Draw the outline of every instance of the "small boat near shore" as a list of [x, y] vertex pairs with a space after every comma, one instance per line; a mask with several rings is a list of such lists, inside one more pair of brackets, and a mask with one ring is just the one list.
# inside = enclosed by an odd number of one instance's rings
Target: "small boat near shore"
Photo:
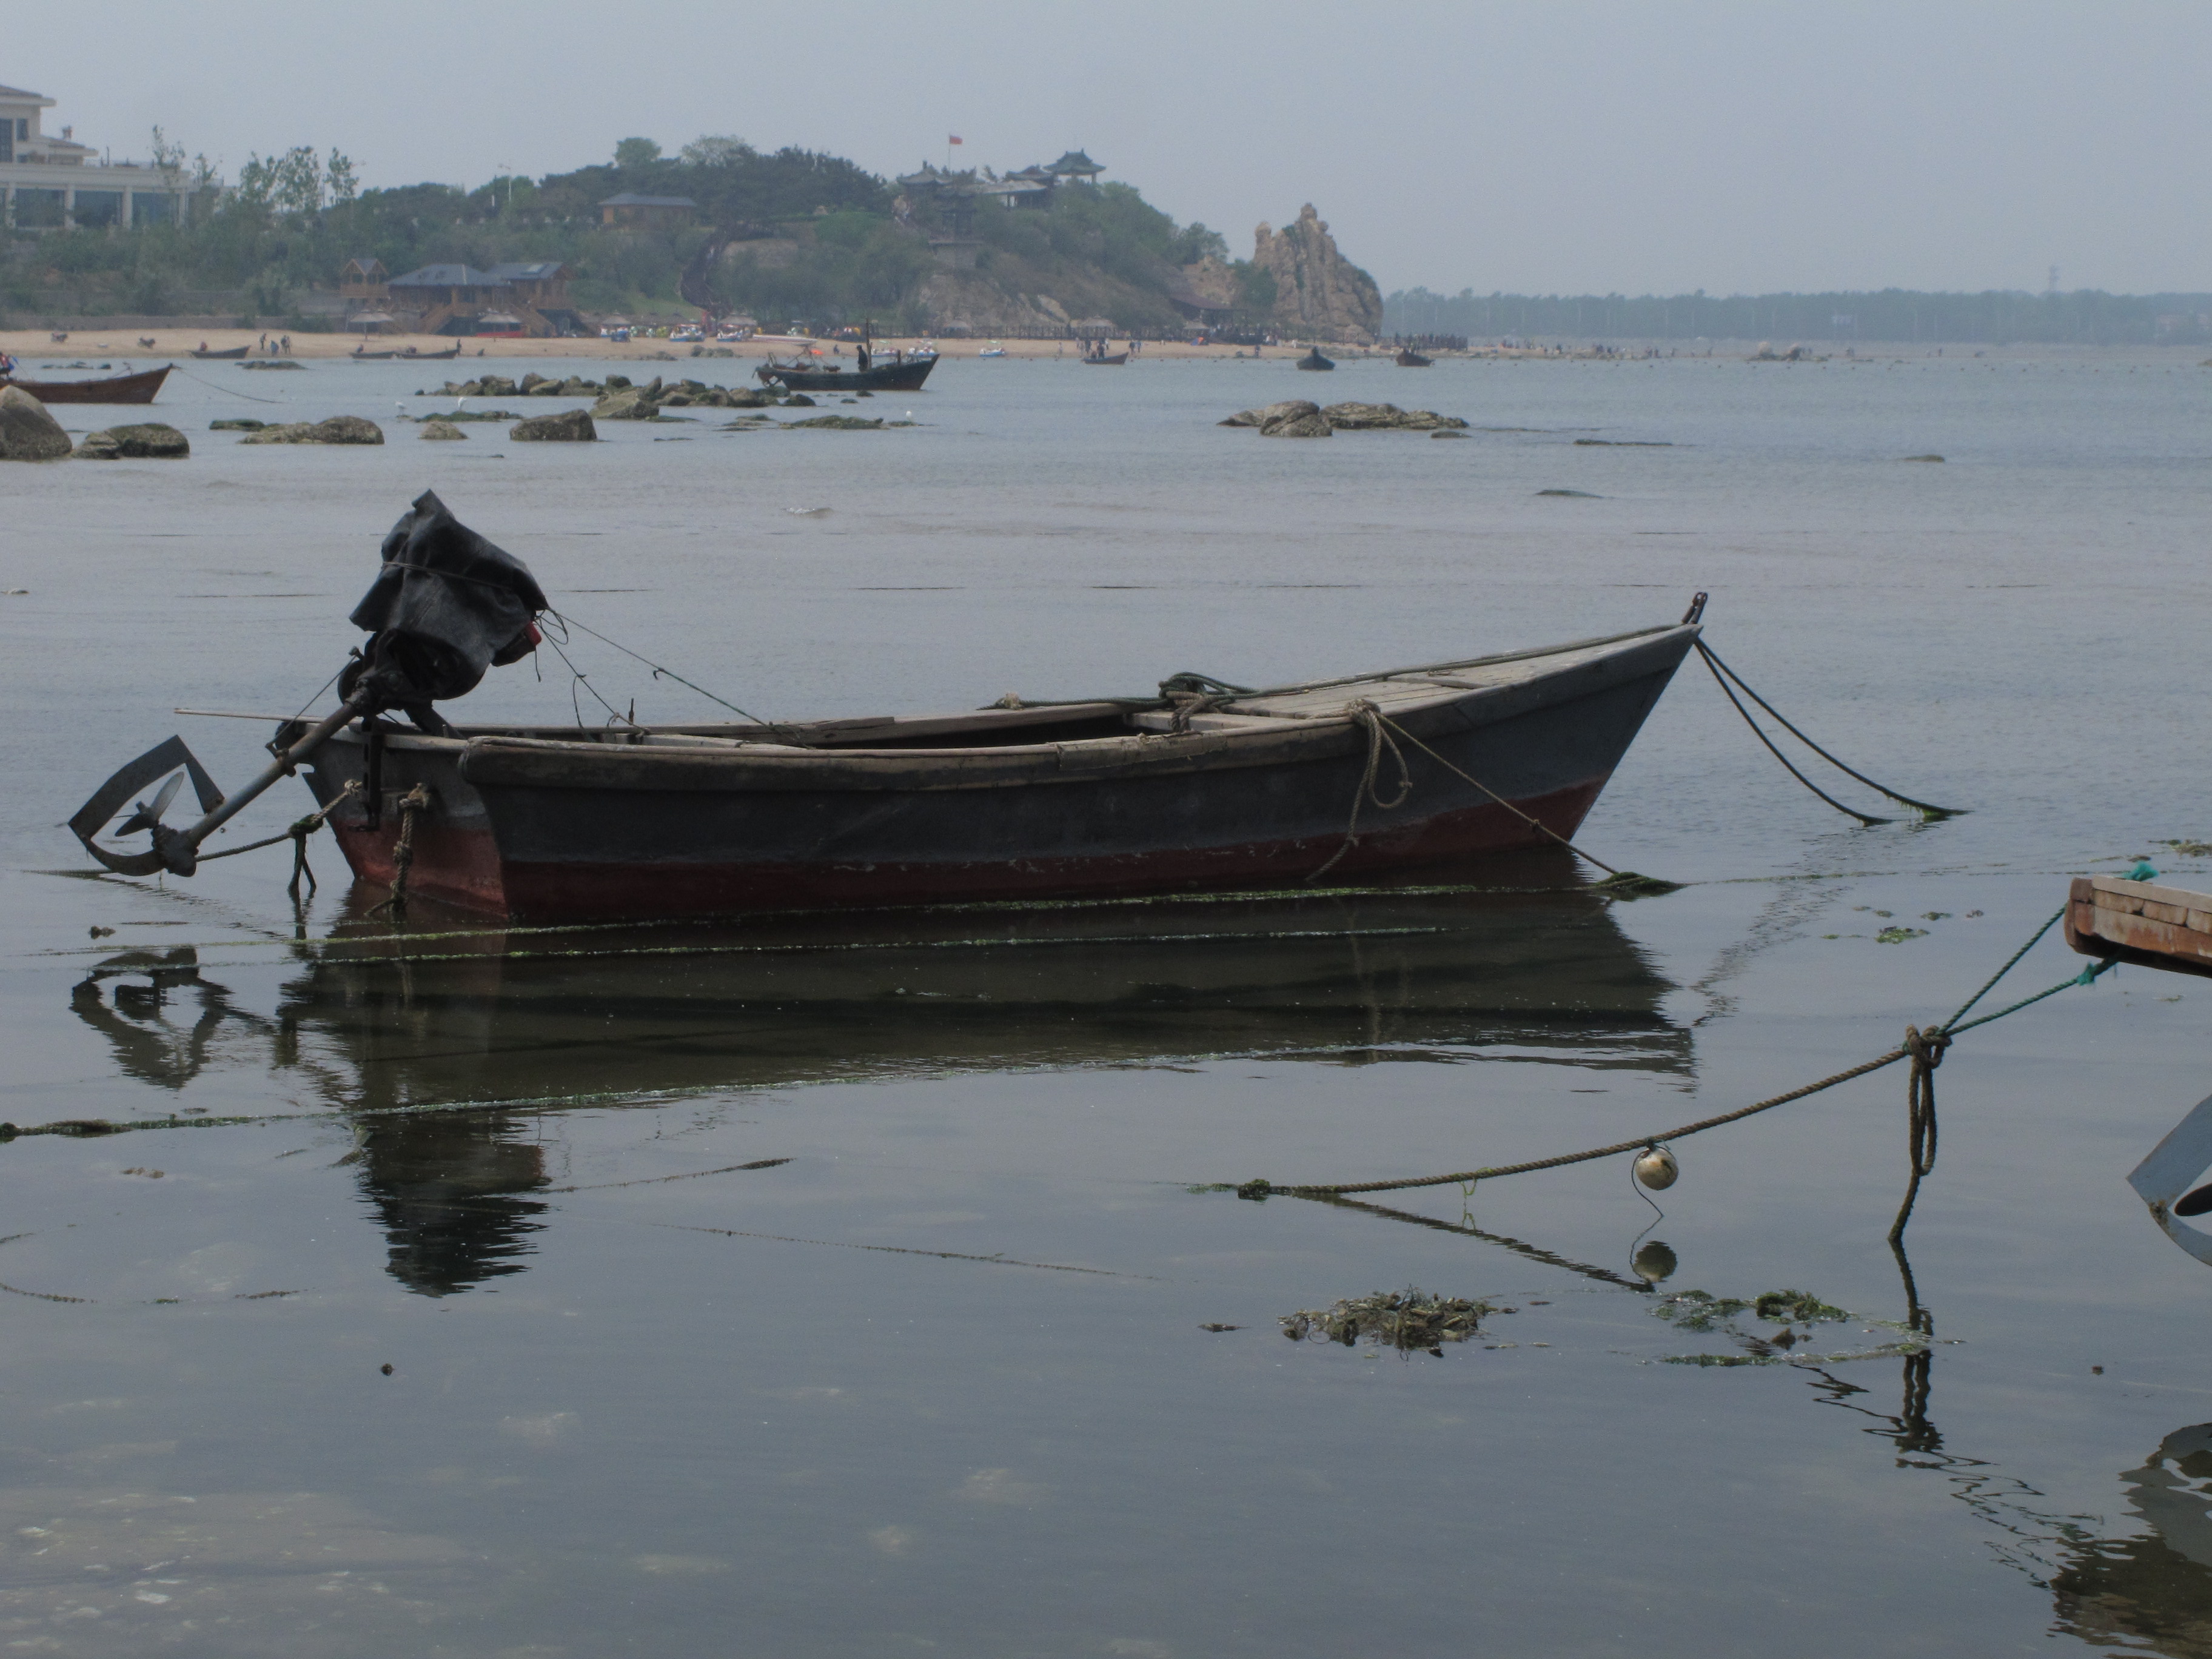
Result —
[[1294, 366], [1297, 369], [1307, 371], [1332, 371], [1336, 366], [1334, 361], [1322, 355], [1317, 346], [1310, 348], [1308, 354], [1296, 362]]
[[1102, 351], [1085, 354], [1079, 361], [1090, 366], [1121, 366], [1127, 363], [1129, 354], [1126, 349], [1116, 353], [1108, 354]]
[[196, 359], [205, 361], [228, 360], [242, 360], [249, 354], [250, 347], [244, 345], [234, 348], [219, 349], [198, 349], [192, 351], [190, 355]]
[[1394, 360], [1396, 366], [1402, 368], [1419, 368], [1432, 366], [1434, 359], [1409, 348], [1399, 349]]
[[[70, 822], [88, 854], [118, 874], [194, 873], [204, 840], [261, 793], [301, 769], [357, 878], [477, 911], [534, 923], [701, 918], [746, 913], [1249, 888], [1444, 866], [1572, 836], [1700, 633], [1698, 606], [1682, 621], [1598, 638], [1260, 689], [1177, 673], [1148, 694], [1030, 702], [1012, 696], [972, 711], [743, 723], [453, 726], [432, 709], [534, 650], [547, 600], [523, 563], [461, 525], [428, 492], [386, 538], [380, 576], [351, 618], [373, 635], [338, 678], [338, 709], [276, 723], [273, 764], [250, 785], [226, 794], [173, 737], [115, 774]], [[169, 780], [116, 834], [151, 830], [152, 850], [131, 854], [94, 840], [133, 796]], [[206, 816], [184, 830], [160, 820], [187, 776]]]
[[2100, 876], [2073, 878], [2064, 915], [2066, 942], [2078, 953], [2095, 957], [2198, 975], [2212, 975], [2212, 895], [2170, 886], [2155, 881]]
[[153, 402], [171, 368], [166, 365], [153, 370], [93, 380], [70, 381], [45, 381], [26, 379], [20, 375], [0, 376], [0, 385], [12, 386], [38, 398], [43, 404], [146, 404]]

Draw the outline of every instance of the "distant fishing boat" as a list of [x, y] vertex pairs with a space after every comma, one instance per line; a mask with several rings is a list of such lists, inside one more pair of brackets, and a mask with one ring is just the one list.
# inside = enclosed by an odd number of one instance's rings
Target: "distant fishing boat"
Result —
[[1127, 350], [1110, 355], [1100, 350], [1085, 354], [1080, 360], [1086, 364], [1093, 366], [1118, 366], [1126, 364], [1129, 355]]
[[445, 351], [423, 352], [412, 346], [404, 348], [397, 354], [400, 358], [415, 361], [436, 361], [457, 359], [462, 355], [462, 345], [458, 342]]
[[167, 364], [153, 370], [99, 380], [74, 381], [37, 381], [14, 375], [0, 376], [0, 385], [12, 385], [46, 404], [144, 404], [152, 403], [170, 370]]
[[1335, 362], [1321, 353], [1318, 347], [1310, 347], [1307, 355], [1296, 362], [1294, 367], [1299, 370], [1314, 371], [1333, 370], [1336, 366]]
[[995, 342], [977, 353], [978, 357], [987, 359], [1007, 357], [1008, 354], [1004, 347]]
[[234, 348], [220, 349], [210, 349], [204, 347], [194, 350], [190, 355], [195, 358], [205, 361], [244, 359], [247, 355], [250, 348], [245, 344]]
[[856, 350], [856, 366], [850, 371], [837, 364], [783, 366], [772, 360], [757, 368], [756, 374], [764, 384], [782, 386], [787, 392], [919, 390], [939, 359], [933, 350], [896, 358], [887, 363], [877, 361], [873, 354], [872, 325], [867, 327]]
[[1394, 360], [1396, 365], [1402, 368], [1417, 368], [1431, 366], [1433, 362], [1431, 357], [1407, 348], [1398, 350]]
[[358, 362], [389, 361], [401, 355], [396, 350], [389, 350], [370, 353], [357, 347], [355, 350], [346, 355], [349, 360]]

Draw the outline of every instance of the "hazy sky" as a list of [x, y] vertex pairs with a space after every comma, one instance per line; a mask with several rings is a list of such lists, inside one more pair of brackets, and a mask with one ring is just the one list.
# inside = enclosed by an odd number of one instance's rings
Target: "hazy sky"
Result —
[[806, 4], [381, 0], [368, 9], [202, 0], [185, 6], [12, 7], [0, 40], [0, 82], [50, 94], [80, 139], [143, 159], [153, 124], [226, 165], [299, 143], [348, 151], [369, 185], [482, 181], [507, 167], [537, 175], [609, 158], [617, 138], [643, 134], [671, 149], [705, 131], [838, 152], [884, 174], [945, 157], [945, 135], [961, 134], [960, 162], [1011, 169], [1079, 145], [1178, 219], [1202, 219], [1248, 256], [1255, 222], [1283, 223], [1310, 200], [1385, 289], [1669, 292], [1875, 288], [2041, 289], [2053, 264], [2063, 285], [2130, 292], [2212, 289], [2212, 222], [2203, 186], [2212, 159], [2212, 4], [2163, 0], [1643, 3], [1590, 0], [1350, 7], [1302, 0], [1035, 3], [817, 0]]

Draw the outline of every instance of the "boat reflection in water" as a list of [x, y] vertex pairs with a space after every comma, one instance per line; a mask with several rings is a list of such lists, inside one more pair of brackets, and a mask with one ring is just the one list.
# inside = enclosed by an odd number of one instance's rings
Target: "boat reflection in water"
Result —
[[2146, 1536], [2069, 1540], [2066, 1565], [2051, 1579], [2059, 1629], [2094, 1644], [2196, 1659], [2212, 1654], [2212, 1424], [2199, 1424], [2169, 1433], [2144, 1466], [2123, 1474], [2131, 1510], [2150, 1529]]
[[[440, 1295], [518, 1268], [544, 1206], [527, 1195], [547, 1180], [535, 1137], [550, 1108], [907, 1073], [1127, 1065], [1231, 1054], [1342, 1064], [1478, 1059], [1688, 1074], [1692, 1035], [1660, 1011], [1671, 988], [1564, 860], [1534, 856], [1482, 872], [1509, 891], [1403, 890], [772, 917], [709, 926], [507, 931], [417, 905], [404, 934], [358, 912], [327, 939], [289, 947], [305, 958], [268, 1015], [238, 1007], [213, 963], [126, 954], [103, 963], [73, 994], [77, 1013], [107, 1036], [126, 1073], [173, 1091], [204, 1074], [276, 1068], [356, 1125], [361, 1182], [392, 1243], [391, 1271], [412, 1289]], [[422, 1111], [476, 1101], [491, 1109]]]

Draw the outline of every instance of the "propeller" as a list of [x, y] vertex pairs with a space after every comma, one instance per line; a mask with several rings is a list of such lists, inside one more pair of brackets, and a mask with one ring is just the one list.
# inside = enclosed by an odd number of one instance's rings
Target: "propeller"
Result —
[[159, 828], [161, 817], [177, 794], [185, 780], [185, 775], [181, 771], [171, 777], [155, 795], [150, 806], [143, 801], [137, 803], [133, 814], [113, 831], [116, 836], [126, 836], [142, 830], [153, 830]]

